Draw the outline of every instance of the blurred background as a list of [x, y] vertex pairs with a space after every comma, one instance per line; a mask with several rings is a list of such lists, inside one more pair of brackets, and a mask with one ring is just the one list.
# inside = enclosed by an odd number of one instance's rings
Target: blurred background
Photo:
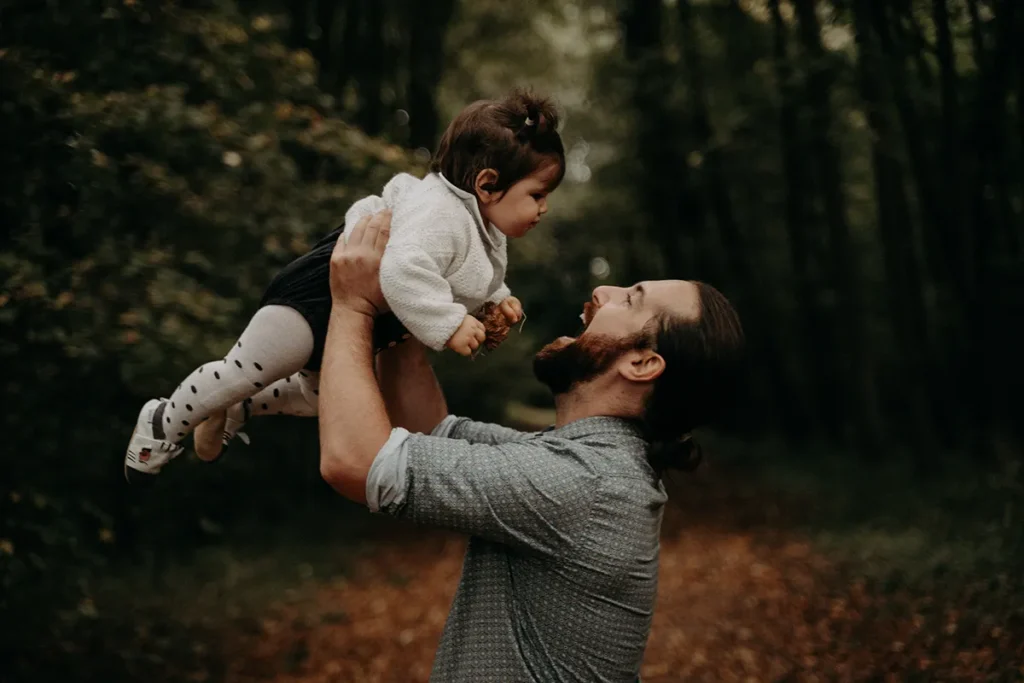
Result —
[[142, 402], [168, 393], [196, 365], [226, 353], [277, 270], [338, 224], [348, 205], [400, 171], [422, 173], [444, 125], [467, 103], [525, 84], [556, 99], [561, 109], [569, 169], [540, 229], [510, 246], [510, 286], [523, 301], [529, 321], [499, 349], [472, 362], [446, 353], [436, 359], [453, 412], [530, 428], [550, 420], [550, 398], [528, 371], [533, 351], [557, 335], [575, 333], [582, 304], [596, 285], [675, 276], [712, 282], [739, 307], [751, 348], [749, 383], [729, 421], [704, 436], [709, 463], [700, 473], [670, 480], [658, 610], [642, 674], [649, 681], [908, 680], [1016, 681], [1024, 678], [1023, 413], [1018, 402], [1024, 379], [1024, 7], [1016, 0], [76, 0], [9, 0], [0, 7], [0, 372], [4, 395], [0, 503], [0, 681], [424, 681], [459, 573], [463, 540], [377, 520], [333, 494], [319, 479], [315, 420], [255, 419], [251, 441], [212, 467], [187, 454], [146, 485], [123, 481], [123, 452]]

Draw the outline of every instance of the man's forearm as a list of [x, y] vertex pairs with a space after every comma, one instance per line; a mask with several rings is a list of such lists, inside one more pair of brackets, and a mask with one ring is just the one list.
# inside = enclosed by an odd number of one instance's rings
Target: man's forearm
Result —
[[378, 382], [392, 424], [414, 433], [428, 434], [449, 414], [443, 393], [428, 359], [425, 347], [413, 338], [378, 354], [377, 365]]
[[375, 457], [390, 436], [391, 424], [374, 374], [372, 336], [372, 319], [367, 316], [336, 307], [332, 310], [324, 351], [320, 379], [319, 414], [321, 462], [321, 472], [325, 480], [341, 494], [357, 502], [365, 503], [365, 484], [367, 475]]

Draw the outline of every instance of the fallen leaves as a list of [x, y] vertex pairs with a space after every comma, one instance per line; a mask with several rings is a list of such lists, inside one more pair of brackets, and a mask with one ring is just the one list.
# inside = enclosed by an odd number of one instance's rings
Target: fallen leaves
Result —
[[[928, 672], [929, 680], [987, 681], [991, 674], [1017, 670], [1024, 665], [1024, 612], [992, 611], [1000, 601], [1000, 592], [979, 601], [976, 586], [939, 595], [902, 588], [893, 593], [885, 584], [850, 575], [817, 554], [805, 539], [769, 530], [736, 532], [697, 523], [689, 527], [678, 512], [668, 511], [662, 548], [658, 602], [641, 675], [645, 682], [716, 681], [743, 683], [774, 680], [821, 681], [905, 680], [908, 675]], [[314, 605], [280, 607], [254, 638], [224, 658], [232, 664], [226, 680], [241, 682], [272, 679], [275, 683], [320, 683], [355, 680], [368, 683], [427, 682], [434, 654], [460, 574], [465, 542], [446, 534], [407, 534], [388, 540], [362, 561], [350, 579], [322, 586]], [[962, 603], [975, 604], [970, 619]], [[965, 619], [978, 623], [967, 633]]]

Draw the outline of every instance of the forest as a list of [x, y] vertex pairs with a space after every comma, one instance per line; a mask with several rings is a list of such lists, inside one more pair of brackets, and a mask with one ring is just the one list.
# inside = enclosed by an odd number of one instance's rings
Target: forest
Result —
[[[552, 398], [528, 371], [533, 353], [548, 340], [577, 331], [581, 307], [595, 286], [669, 277], [709, 281], [734, 301], [744, 323], [750, 360], [739, 406], [705, 435], [709, 466], [674, 482], [663, 534], [663, 581], [643, 680], [1018, 680], [1024, 673], [1024, 534], [1024, 423], [1017, 394], [1024, 388], [1024, 35], [1024, 8], [1018, 0], [257, 0], [13, 0], [0, 4], [0, 372], [5, 401], [0, 479], [0, 658], [12, 663], [0, 680], [424, 681], [457, 578], [462, 540], [386, 523], [338, 499], [318, 477], [316, 420], [269, 418], [251, 426], [253, 443], [212, 467], [188, 456], [152, 482], [125, 484], [123, 451], [142, 402], [168, 393], [192, 368], [229, 350], [275, 273], [339, 224], [348, 206], [402, 171], [423, 175], [446, 123], [466, 104], [523, 86], [553, 97], [561, 112], [568, 170], [539, 229], [510, 244], [509, 286], [522, 301], [528, 320], [503, 346], [471, 361], [446, 352], [434, 358], [452, 412], [532, 429], [548, 424]], [[803, 635], [782, 641], [779, 619]]]

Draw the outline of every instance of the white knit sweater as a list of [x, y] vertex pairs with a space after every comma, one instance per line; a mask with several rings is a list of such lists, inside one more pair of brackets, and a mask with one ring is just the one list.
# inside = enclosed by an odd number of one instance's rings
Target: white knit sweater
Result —
[[388, 208], [392, 210], [391, 236], [381, 263], [380, 276], [382, 291], [392, 311], [415, 337], [433, 350], [441, 350], [461, 324], [467, 313], [475, 312], [486, 302], [501, 302], [511, 294], [504, 282], [507, 265], [506, 237], [480, 214], [475, 195], [457, 188], [439, 174], [429, 174], [421, 180], [409, 174], [398, 174], [387, 183], [381, 196], [370, 196], [356, 202], [345, 215], [346, 234], [362, 218]]

